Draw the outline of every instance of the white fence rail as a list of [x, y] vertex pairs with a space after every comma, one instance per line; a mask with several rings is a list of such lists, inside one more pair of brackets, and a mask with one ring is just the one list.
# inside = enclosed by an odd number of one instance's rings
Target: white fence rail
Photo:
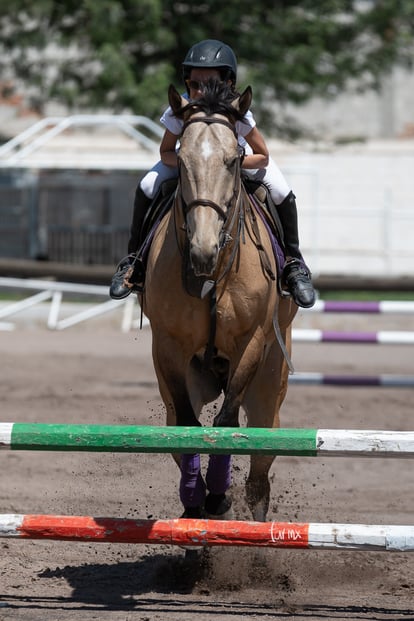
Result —
[[[56, 282], [43, 280], [10, 278], [0, 277], [0, 288], [6, 289], [39, 291], [23, 299], [15, 302], [8, 302], [0, 307], [0, 320], [11, 317], [36, 305], [46, 302], [50, 302], [49, 310], [46, 322], [47, 326], [50, 330], [63, 330], [87, 320], [95, 318], [120, 308], [123, 308], [121, 326], [121, 331], [127, 332], [140, 324], [140, 319], [134, 318], [134, 312], [137, 308], [136, 296], [132, 295], [124, 300], [108, 300], [108, 287], [104, 286]], [[64, 293], [91, 296], [104, 300], [64, 318], [59, 318]], [[0, 322], [0, 330], [14, 330], [14, 324], [7, 322]], [[143, 318], [143, 325], [148, 325], [148, 321]]]
[[[0, 169], [27, 167], [42, 169], [68, 168], [109, 169], [135, 170], [141, 167], [148, 168], [158, 159], [159, 144], [163, 131], [159, 124], [146, 117], [137, 115], [79, 114], [66, 117], [48, 117], [39, 121], [0, 147]], [[102, 148], [99, 134], [95, 135], [87, 140], [88, 149], [84, 145], [85, 140], [74, 138], [67, 134], [71, 130], [90, 130], [96, 128], [117, 129], [121, 136], [128, 137], [137, 148], [136, 153], [124, 147], [123, 152], [114, 157], [114, 148], [109, 148], [110, 138], [105, 138], [106, 148]], [[55, 138], [64, 137], [65, 142], [57, 147]]]

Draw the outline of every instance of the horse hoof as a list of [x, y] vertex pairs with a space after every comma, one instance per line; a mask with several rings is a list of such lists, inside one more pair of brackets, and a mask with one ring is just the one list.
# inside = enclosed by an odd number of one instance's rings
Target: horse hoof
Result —
[[204, 516], [202, 507], [186, 507], [181, 517], [183, 519], [202, 519]]
[[206, 518], [211, 519], [228, 520], [233, 518], [232, 503], [232, 499], [224, 494], [215, 494], [209, 493], [206, 498], [204, 509]]

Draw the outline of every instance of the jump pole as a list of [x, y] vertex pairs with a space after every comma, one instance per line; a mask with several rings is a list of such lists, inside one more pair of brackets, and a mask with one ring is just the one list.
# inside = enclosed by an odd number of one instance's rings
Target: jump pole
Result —
[[375, 375], [353, 375], [325, 374], [318, 372], [298, 372], [289, 376], [289, 384], [302, 385], [320, 385], [343, 386], [373, 387], [400, 388], [414, 388], [414, 376], [389, 374]]
[[410, 458], [414, 457], [414, 431], [398, 431], [284, 428], [277, 429], [259, 428], [182, 427], [160, 426], [76, 425], [31, 423], [0, 423], [0, 447], [4, 449], [19, 450], [109, 452], [144, 453], [164, 453], [249, 454], [287, 455], [300, 456], [332, 456], [383, 457]]
[[306, 314], [311, 313], [352, 313], [383, 314], [393, 313], [404, 314], [414, 314], [414, 301], [363, 301], [317, 300], [312, 308], [306, 309], [300, 309], [301, 312]]
[[71, 516], [4, 514], [0, 516], [0, 537], [12, 537], [26, 539], [41, 539], [86, 542], [102, 542], [191, 546], [241, 546], [283, 548], [355, 550], [407, 552], [414, 552], [414, 526], [349, 524], [228, 521], [196, 519], [144, 520]]
[[410, 345], [414, 344], [414, 331], [392, 331], [364, 332], [332, 331], [316, 329], [292, 329], [292, 339], [296, 342], [310, 342], [368, 344], [375, 344]]

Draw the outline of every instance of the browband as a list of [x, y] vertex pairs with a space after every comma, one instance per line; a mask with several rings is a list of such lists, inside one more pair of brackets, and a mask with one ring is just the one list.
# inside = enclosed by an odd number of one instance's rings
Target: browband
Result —
[[184, 123], [182, 130], [182, 135], [186, 128], [190, 125], [194, 123], [201, 122], [208, 124], [213, 124], [217, 123], [225, 126], [232, 131], [236, 139], [238, 138], [237, 133], [233, 124], [226, 120], [218, 118], [212, 117], [195, 117], [190, 119]]

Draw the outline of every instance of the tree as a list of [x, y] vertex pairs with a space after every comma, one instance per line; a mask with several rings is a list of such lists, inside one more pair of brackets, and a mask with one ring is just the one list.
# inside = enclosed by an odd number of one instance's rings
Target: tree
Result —
[[0, 67], [3, 96], [21, 84], [32, 105], [41, 111], [47, 101], [56, 100], [63, 102], [72, 110], [111, 109], [115, 112], [128, 111], [156, 118], [165, 105], [167, 87], [170, 82], [181, 84], [181, 63], [190, 45], [204, 38], [222, 39], [235, 49], [240, 64], [239, 85], [252, 84], [254, 90], [255, 114], [268, 129], [275, 121], [275, 102], [280, 106], [289, 101], [300, 103], [315, 95], [333, 97], [349, 84], [360, 89], [378, 87], [382, 77], [396, 64], [411, 65], [413, 57], [414, 5], [411, 0], [264, 0], [208, 0], [197, 2], [182, 0], [14, 0], [12, 11], [9, 0], [0, 0]]

